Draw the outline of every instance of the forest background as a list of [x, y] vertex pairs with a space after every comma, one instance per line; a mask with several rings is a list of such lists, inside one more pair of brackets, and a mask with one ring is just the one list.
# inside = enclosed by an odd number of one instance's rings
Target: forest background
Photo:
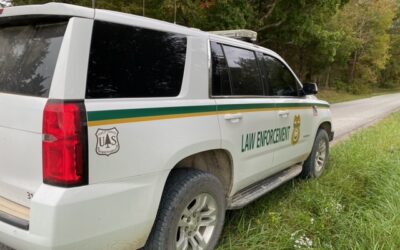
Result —
[[[303, 82], [317, 82], [320, 87], [357, 94], [372, 92], [378, 88], [395, 89], [400, 87], [400, 0], [241, 0], [96, 0], [96, 7], [120, 11], [167, 21], [204, 30], [250, 29], [258, 32], [258, 44], [278, 52], [291, 66]], [[45, 0], [14, 0], [13, 5], [36, 4], [50, 2]], [[65, 0], [60, 2], [69, 3], [92, 7], [92, 0]]]

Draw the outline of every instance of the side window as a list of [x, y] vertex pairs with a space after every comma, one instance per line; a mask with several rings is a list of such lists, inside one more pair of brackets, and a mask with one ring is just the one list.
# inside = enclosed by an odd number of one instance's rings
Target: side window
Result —
[[86, 96], [88, 98], [118, 98], [151, 97], [168, 97], [177, 96], [180, 92], [182, 83], [186, 54], [186, 37], [182, 35], [111, 23], [96, 21], [94, 27], [90, 54]]
[[231, 89], [229, 77], [229, 69], [225, 58], [224, 53], [220, 44], [211, 41], [212, 73], [212, 96], [224, 96], [231, 95]]
[[224, 45], [223, 47], [229, 68], [232, 88], [232, 95], [255, 95], [260, 96], [264, 95], [264, 91], [259, 70], [254, 51]]
[[263, 54], [263, 69], [268, 87], [268, 92], [273, 96], [298, 96], [298, 86], [297, 81], [289, 69], [281, 62], [277, 59], [273, 57]]

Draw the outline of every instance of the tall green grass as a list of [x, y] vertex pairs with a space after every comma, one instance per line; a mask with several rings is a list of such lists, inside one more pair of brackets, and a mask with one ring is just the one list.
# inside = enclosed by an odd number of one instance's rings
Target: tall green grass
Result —
[[326, 173], [320, 178], [316, 180], [294, 180], [284, 185], [243, 209], [227, 212], [226, 223], [219, 249], [396, 249], [400, 249], [400, 113], [396, 113], [373, 127], [360, 132], [345, 142], [336, 146], [332, 149], [330, 162]]

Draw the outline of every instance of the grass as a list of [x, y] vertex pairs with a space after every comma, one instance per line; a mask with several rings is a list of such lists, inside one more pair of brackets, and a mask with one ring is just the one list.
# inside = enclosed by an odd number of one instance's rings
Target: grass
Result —
[[357, 133], [347, 141], [334, 147], [331, 152], [331, 159], [326, 173], [320, 178], [316, 180], [293, 180], [268, 194], [259, 200], [240, 210], [228, 212], [225, 226], [221, 241], [218, 249], [368, 249], [400, 249], [400, 128], [400, 113], [397, 113], [370, 128]]
[[331, 89], [320, 89], [319, 93], [317, 95], [318, 98], [324, 100], [328, 101], [330, 103], [336, 103], [350, 101], [365, 98], [381, 95], [399, 92], [400, 90], [400, 89], [396, 88], [398, 89], [375, 89], [370, 92], [372, 93], [360, 94], [357, 95], [342, 91], [339, 91]]

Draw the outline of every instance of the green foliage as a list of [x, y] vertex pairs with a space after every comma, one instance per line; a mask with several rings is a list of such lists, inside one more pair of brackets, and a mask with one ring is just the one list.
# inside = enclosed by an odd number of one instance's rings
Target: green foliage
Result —
[[244, 0], [227, 0], [223, 1], [216, 1], [214, 5], [207, 9], [205, 9], [206, 17], [201, 28], [205, 30], [222, 30], [229, 29], [252, 28], [251, 23], [254, 18], [254, 10], [248, 1]]
[[379, 82], [381, 87], [392, 88], [400, 86], [400, 29], [400, 13], [398, 13], [395, 21], [390, 32], [390, 49], [389, 53], [390, 57], [389, 61], [384, 70], [382, 70], [380, 75]]
[[187, 0], [177, 0], [175, 5], [175, 0], [165, 0], [162, 5], [163, 12], [167, 14], [161, 19], [168, 20], [172, 22], [174, 21], [174, 11], [176, 7], [176, 20], [178, 24], [182, 24], [186, 26], [199, 28], [205, 30], [213, 30], [236, 29], [249, 26], [249, 20], [251, 20], [253, 12], [252, 6], [245, 0], [231, 0], [209, 1], [195, 0], [197, 1]]
[[261, 24], [260, 31], [261, 44], [274, 49], [288, 59], [290, 64], [300, 76], [302, 78], [315, 75], [327, 67], [334, 59], [336, 53], [336, 49], [339, 45], [340, 33], [327, 27], [327, 23], [338, 10], [341, 4], [341, 0], [313, 1], [296, 0], [294, 1], [278, 1], [272, 15]]
[[[394, 0], [388, 0], [372, 1], [365, 12], [364, 18], [360, 18], [362, 23], [359, 24], [360, 34], [359, 39], [362, 40], [359, 56], [361, 65], [371, 65], [371, 67], [364, 67], [365, 76], [370, 76], [371, 81], [376, 83], [376, 75], [378, 71], [384, 69], [389, 59], [389, 53], [390, 38], [388, 32], [392, 24], [396, 8]], [[366, 15], [371, 18], [367, 21], [363, 21]]]
[[[302, 80], [315, 81], [326, 87], [338, 87], [354, 93], [367, 92], [373, 87], [395, 87], [400, 85], [400, 13], [397, 0], [325, 0], [321, 1], [303, 0], [175, 0], [96, 0], [96, 7], [147, 16], [205, 30], [217, 30], [246, 28], [258, 31], [260, 45], [273, 49], [283, 56], [290, 64]], [[60, 0], [62, 2], [88, 6], [92, 5], [92, 0]], [[49, 0], [15, 0], [15, 5], [43, 3]]]

